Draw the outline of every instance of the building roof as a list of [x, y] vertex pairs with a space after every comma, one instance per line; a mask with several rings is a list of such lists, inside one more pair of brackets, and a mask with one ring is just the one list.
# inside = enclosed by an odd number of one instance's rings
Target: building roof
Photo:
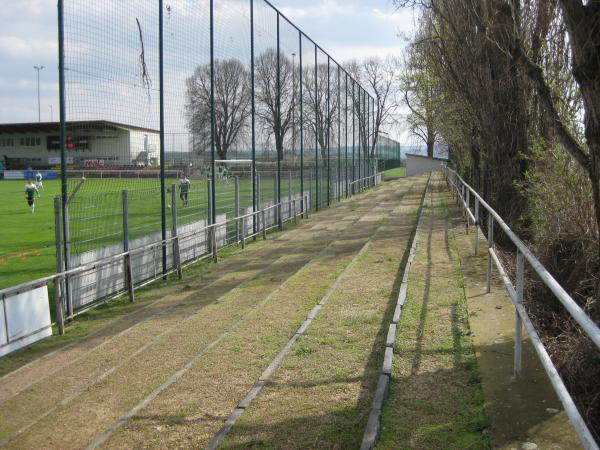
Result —
[[438, 157], [430, 157], [426, 155], [414, 154], [410, 153], [406, 153], [405, 156], [408, 156], [421, 158], [433, 160], [437, 160], [445, 162], [448, 162], [449, 160], [450, 159]]
[[[95, 120], [91, 121], [82, 121], [66, 122], [67, 130], [81, 129], [82, 130], [113, 130], [117, 129], [128, 130], [142, 131], [154, 133], [158, 133], [159, 130], [129, 125], [110, 121], [100, 120]], [[32, 123], [22, 123], [0, 124], [0, 134], [5, 133], [52, 132], [59, 133], [60, 122], [34, 122]]]

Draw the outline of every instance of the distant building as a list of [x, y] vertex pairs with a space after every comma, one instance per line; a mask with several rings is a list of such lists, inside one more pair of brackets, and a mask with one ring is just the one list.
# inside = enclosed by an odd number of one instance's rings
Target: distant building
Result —
[[[94, 121], [68, 122], [66, 139], [67, 151], [67, 163], [77, 168], [112, 166], [143, 166], [157, 164], [159, 144], [159, 131], [107, 121], [98, 120]], [[51, 168], [60, 164], [59, 122], [54, 122], [0, 124], [0, 160], [3, 160], [5, 169], [20, 170], [30, 168]]]
[[442, 164], [448, 163], [448, 159], [435, 157], [430, 157], [423, 155], [410, 154], [408, 152], [405, 156], [406, 160], [406, 176], [412, 176], [424, 173], [441, 170]]

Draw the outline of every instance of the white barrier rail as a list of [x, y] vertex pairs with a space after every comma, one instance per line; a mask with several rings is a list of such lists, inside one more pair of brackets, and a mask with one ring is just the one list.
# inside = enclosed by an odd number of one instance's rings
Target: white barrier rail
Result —
[[[470, 220], [475, 225], [475, 254], [479, 255], [479, 213], [482, 206], [488, 213], [488, 245], [487, 290], [489, 294], [491, 287], [491, 274], [493, 262], [515, 307], [515, 326], [514, 371], [515, 377], [520, 377], [522, 370], [522, 329], [524, 325], [549, 379], [585, 449], [600, 449], [582, 417], [543, 344], [523, 304], [525, 261], [531, 266], [545, 285], [560, 302], [593, 342], [600, 350], [600, 328], [582, 309], [555, 279], [490, 205], [452, 169], [444, 166], [443, 171], [447, 182], [458, 204], [462, 205], [467, 221], [467, 232]], [[494, 223], [498, 226], [517, 248], [516, 275], [516, 288], [509, 278], [494, 249]], [[472, 212], [470, 206], [471, 194], [474, 198], [474, 207]]]

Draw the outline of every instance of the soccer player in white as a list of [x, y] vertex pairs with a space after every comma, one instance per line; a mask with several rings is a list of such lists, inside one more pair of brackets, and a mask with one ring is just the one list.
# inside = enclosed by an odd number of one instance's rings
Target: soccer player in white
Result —
[[42, 183], [43, 178], [41, 173], [40, 172], [38, 170], [35, 176], [36, 182], [35, 184], [38, 189], [43, 189], [43, 181]]
[[31, 179], [28, 179], [28, 182], [25, 187], [25, 194], [26, 200], [31, 210], [31, 213], [34, 214], [35, 204], [34, 205], [35, 197], [36, 192], [39, 199], [41, 197], [39, 191], [36, 186], [37, 185], [34, 185]]

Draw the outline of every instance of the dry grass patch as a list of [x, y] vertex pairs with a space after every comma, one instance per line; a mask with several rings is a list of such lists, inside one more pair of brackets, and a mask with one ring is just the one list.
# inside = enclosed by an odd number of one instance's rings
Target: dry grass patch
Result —
[[[379, 200], [382, 208], [393, 212], [385, 221], [377, 222], [377, 213], [372, 215], [374, 220], [363, 220], [361, 226], [373, 239], [365, 252], [347, 270], [341, 283], [311, 325], [306, 335], [299, 340], [273, 379], [255, 400], [236, 424], [221, 448], [355, 448], [359, 446], [366, 421], [383, 354], [382, 348], [385, 337], [384, 318], [391, 313], [390, 307], [397, 292], [397, 281], [400, 265], [416, 220], [417, 200], [411, 214], [397, 214], [402, 208], [397, 201], [401, 196], [392, 195]], [[401, 199], [403, 204], [420, 197], [419, 189], [424, 189], [424, 180], [420, 180], [410, 194]]]

